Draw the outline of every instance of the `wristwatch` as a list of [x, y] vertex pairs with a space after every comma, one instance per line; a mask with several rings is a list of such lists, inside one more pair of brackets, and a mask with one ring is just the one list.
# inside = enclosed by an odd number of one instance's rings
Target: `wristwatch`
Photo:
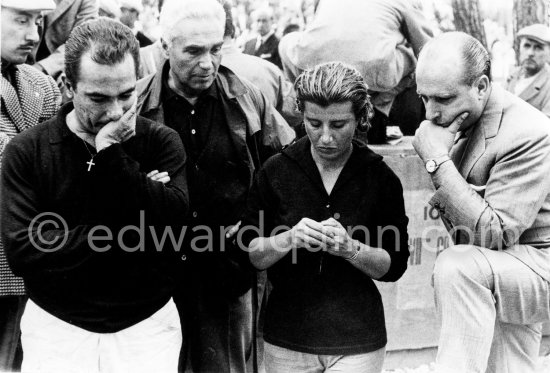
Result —
[[440, 166], [442, 164], [445, 162], [450, 160], [450, 158], [448, 155], [444, 155], [433, 159], [429, 159], [425, 164], [425, 167], [428, 173], [433, 174]]

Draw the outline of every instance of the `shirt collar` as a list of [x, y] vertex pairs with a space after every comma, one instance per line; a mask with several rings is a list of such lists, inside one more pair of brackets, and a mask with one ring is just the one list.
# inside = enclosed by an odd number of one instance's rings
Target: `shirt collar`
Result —
[[267, 39], [269, 39], [274, 33], [274, 32], [272, 29], [269, 33], [264, 36], [258, 35], [258, 39], [261, 43], [265, 43]]
[[3, 59], [1, 59], [1, 70], [2, 76], [7, 79], [11, 82], [16, 66], [16, 65], [7, 61]]

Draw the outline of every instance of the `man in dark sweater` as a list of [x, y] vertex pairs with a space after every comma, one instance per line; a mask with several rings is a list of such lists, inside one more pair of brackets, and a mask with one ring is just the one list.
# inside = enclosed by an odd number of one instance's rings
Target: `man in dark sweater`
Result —
[[62, 107], [57, 116], [15, 137], [6, 147], [2, 176], [1, 225], [6, 254], [14, 273], [23, 277], [30, 298], [22, 318], [23, 371], [67, 371], [175, 372], [182, 338], [178, 313], [171, 298], [174, 284], [176, 244], [168, 245], [164, 234], [172, 226], [181, 225], [188, 208], [184, 150], [178, 133], [136, 115], [136, 84], [139, 61], [139, 46], [130, 29], [114, 20], [102, 19], [83, 24], [74, 30], [66, 44], [66, 83], [73, 102]]

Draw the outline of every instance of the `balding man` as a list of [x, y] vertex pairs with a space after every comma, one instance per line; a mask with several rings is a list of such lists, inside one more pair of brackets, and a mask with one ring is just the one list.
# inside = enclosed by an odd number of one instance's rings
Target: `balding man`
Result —
[[417, 131], [413, 144], [431, 177], [436, 191], [430, 202], [439, 212], [456, 245], [439, 254], [434, 270], [435, 300], [442, 324], [437, 361], [439, 372], [496, 372], [501, 373], [534, 372], [539, 350], [542, 322], [549, 320], [550, 236], [550, 120], [539, 111], [510, 93], [491, 84], [489, 54], [477, 40], [463, 33], [443, 34], [427, 44], [420, 54], [416, 74], [418, 92], [426, 107], [426, 118]]
[[299, 129], [302, 119], [296, 109], [296, 94], [294, 90], [293, 83], [289, 81], [284, 77], [283, 72], [272, 63], [259, 57], [243, 53], [237, 48], [235, 38], [235, 27], [233, 21], [231, 6], [230, 2], [224, 0], [223, 5], [226, 15], [226, 19], [224, 35], [224, 43], [222, 49], [222, 64], [227, 67], [238, 75], [248, 80], [262, 91], [268, 100], [292, 127]]
[[257, 37], [247, 41], [244, 47], [244, 53], [257, 56], [270, 62], [282, 69], [282, 66], [278, 51], [279, 41], [278, 37], [275, 34], [273, 28], [274, 19], [273, 10], [267, 7], [256, 10], [253, 14], [256, 30], [258, 34]]
[[548, 63], [550, 59], [550, 28], [542, 24], [534, 24], [521, 29], [517, 35], [519, 39], [519, 57], [520, 65], [512, 74], [508, 80], [507, 85], [507, 89], [540, 110], [546, 115], [550, 117], [550, 67]]

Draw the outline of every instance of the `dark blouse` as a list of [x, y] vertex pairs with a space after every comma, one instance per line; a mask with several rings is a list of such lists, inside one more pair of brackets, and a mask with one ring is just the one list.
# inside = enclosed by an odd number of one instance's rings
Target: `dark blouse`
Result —
[[[269, 237], [289, 229], [305, 217], [319, 222], [333, 216], [345, 227], [353, 238], [374, 247], [381, 247], [389, 253], [391, 260], [389, 271], [378, 281], [397, 281], [406, 269], [409, 254], [407, 228], [408, 219], [405, 214], [402, 187], [398, 178], [378, 155], [362, 144], [354, 142], [352, 154], [343, 169], [330, 195], [325, 190], [317, 167], [311, 156], [309, 139], [305, 137], [279, 154], [269, 159], [259, 172], [250, 193], [246, 217], [243, 222], [243, 243], [246, 247], [256, 236]], [[380, 294], [372, 279], [344, 259], [318, 250], [299, 249], [289, 253], [268, 269], [268, 277], [274, 287], [267, 304], [264, 337], [268, 343], [301, 352], [317, 354], [355, 354], [375, 351], [387, 344], [383, 307]]]

